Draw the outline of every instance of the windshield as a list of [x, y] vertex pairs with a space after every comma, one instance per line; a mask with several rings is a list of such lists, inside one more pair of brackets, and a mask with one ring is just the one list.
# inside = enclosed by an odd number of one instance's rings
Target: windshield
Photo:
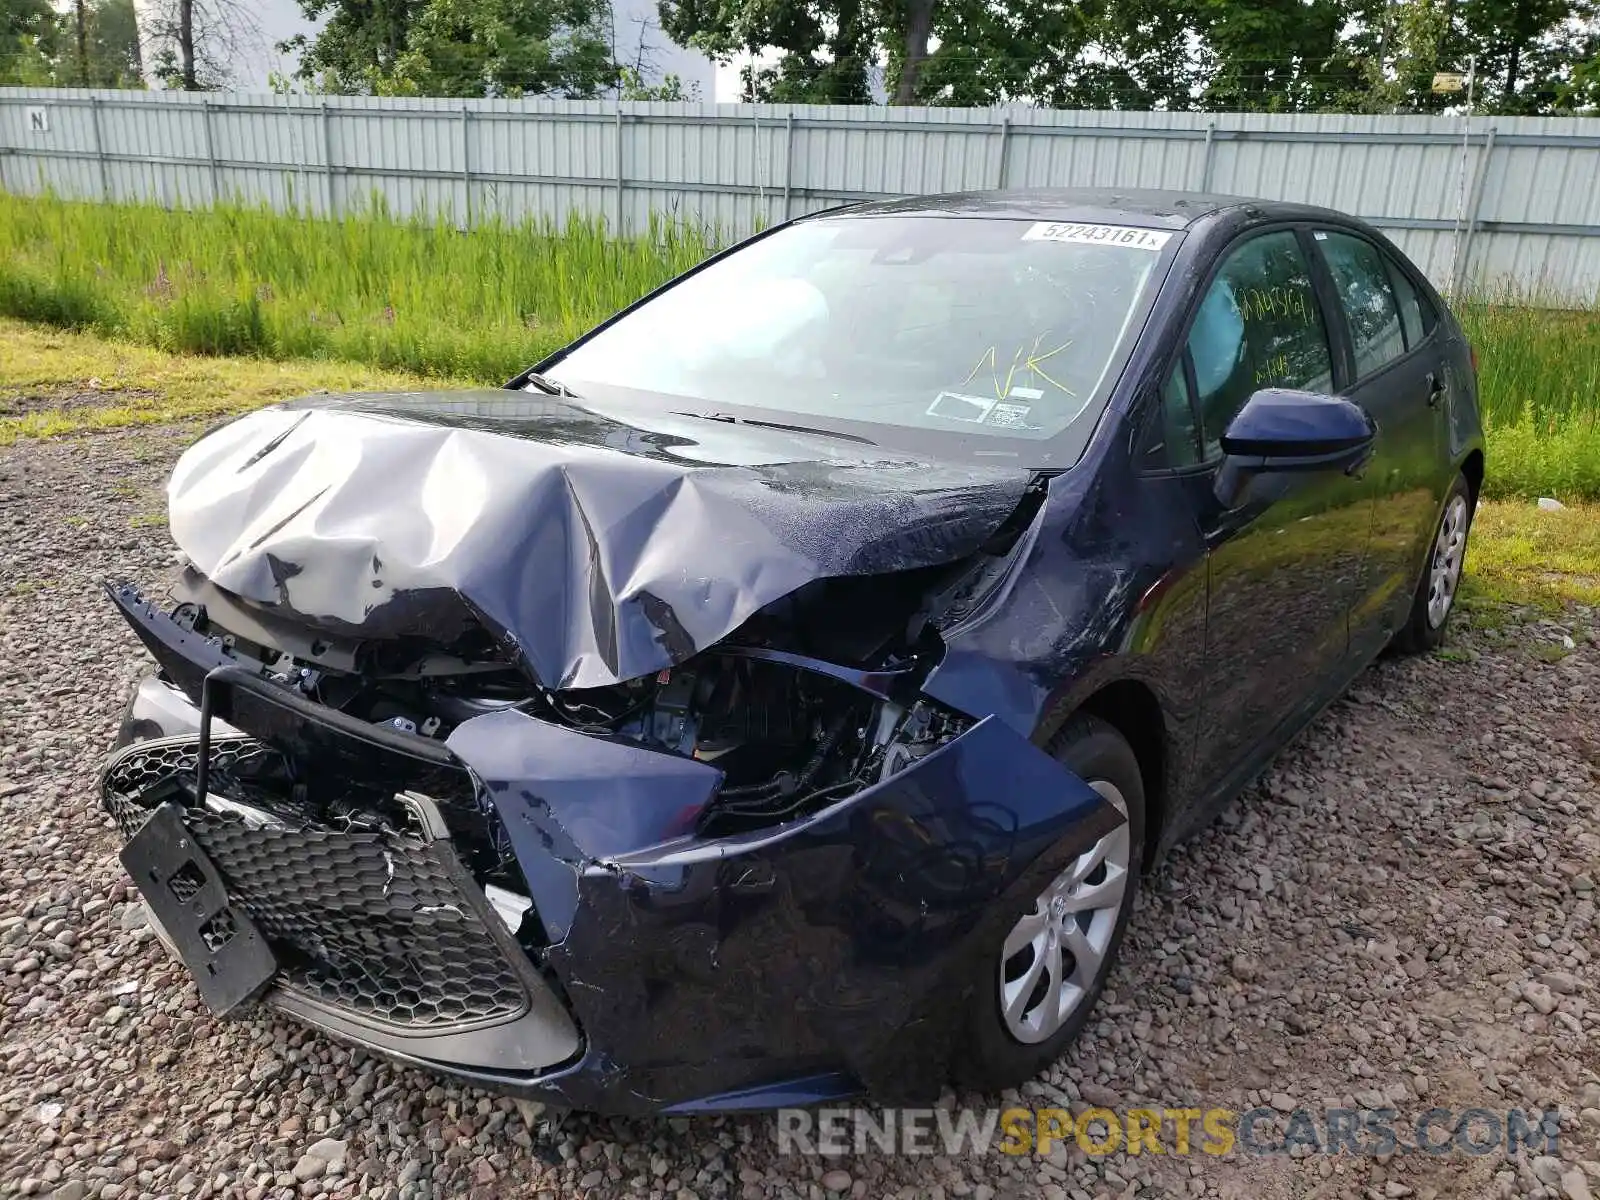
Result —
[[644, 392], [662, 409], [728, 417], [783, 413], [797, 423], [826, 428], [934, 431], [970, 439], [974, 447], [1044, 441], [1077, 427], [1076, 444], [1065, 453], [1030, 457], [1076, 460], [1146, 311], [1169, 232], [1114, 225], [936, 217], [838, 217], [784, 227], [690, 276], [576, 347], [545, 374], [586, 398], [635, 400]]

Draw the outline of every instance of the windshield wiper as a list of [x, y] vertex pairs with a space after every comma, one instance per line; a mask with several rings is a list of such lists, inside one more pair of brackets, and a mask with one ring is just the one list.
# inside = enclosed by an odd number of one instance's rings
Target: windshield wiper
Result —
[[523, 376], [525, 383], [546, 394], [554, 396], [576, 399], [582, 398], [564, 384], [537, 373], [528, 370]]
[[724, 413], [675, 412], [674, 415], [735, 424], [740, 424], [792, 432], [830, 437], [870, 446], [877, 445], [871, 439], [858, 435], [825, 428], [742, 417]]

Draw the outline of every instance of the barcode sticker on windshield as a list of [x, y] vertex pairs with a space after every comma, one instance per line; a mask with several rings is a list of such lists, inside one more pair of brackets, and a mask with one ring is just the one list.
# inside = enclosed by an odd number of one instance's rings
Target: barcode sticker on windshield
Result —
[[1033, 429], [1038, 428], [1027, 420], [1031, 410], [1031, 405], [1001, 402], [994, 405], [987, 418], [987, 425], [1021, 429]]
[[1169, 232], [1133, 227], [1103, 224], [1068, 222], [1036, 222], [1023, 234], [1023, 240], [1040, 240], [1109, 245], [1155, 251], [1161, 250], [1172, 236]]

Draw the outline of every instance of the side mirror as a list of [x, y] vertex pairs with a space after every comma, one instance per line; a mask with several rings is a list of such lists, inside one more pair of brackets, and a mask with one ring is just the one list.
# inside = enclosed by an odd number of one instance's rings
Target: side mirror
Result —
[[1267, 473], [1337, 471], [1354, 474], [1370, 457], [1376, 437], [1376, 426], [1364, 409], [1349, 400], [1324, 394], [1267, 387], [1254, 393], [1228, 426], [1220, 441], [1225, 458], [1218, 480], [1218, 497], [1231, 505], [1251, 477]]

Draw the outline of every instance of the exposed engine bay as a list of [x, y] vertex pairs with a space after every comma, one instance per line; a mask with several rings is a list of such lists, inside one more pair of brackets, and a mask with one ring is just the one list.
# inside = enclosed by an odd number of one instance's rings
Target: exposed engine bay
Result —
[[[972, 720], [918, 695], [917, 684], [939, 656], [933, 615], [962, 610], [991, 579], [1003, 545], [966, 562], [881, 576], [818, 581], [763, 609], [720, 644], [651, 675], [600, 688], [541, 688], [481, 631], [472, 631], [441, 647], [419, 639], [357, 640], [293, 628], [219, 590], [190, 567], [174, 590], [171, 619], [226, 661], [270, 679], [309, 701], [400, 735], [441, 743], [461, 724], [484, 714], [512, 709], [573, 730], [682, 756], [717, 768], [725, 780], [696, 830], [701, 836], [736, 832], [800, 816], [888, 777], [971, 726]], [[388, 801], [383, 782], [342, 778], [337, 793], [320, 799], [341, 809], [324, 814], [345, 821], [375, 820]], [[496, 878], [510, 851], [473, 838], [486, 852], [474, 856], [483, 876]], [[371, 790], [369, 819], [349, 810], [352, 798]], [[152, 645], [165, 668], [177, 666]], [[300, 800], [318, 799], [300, 785]]]

